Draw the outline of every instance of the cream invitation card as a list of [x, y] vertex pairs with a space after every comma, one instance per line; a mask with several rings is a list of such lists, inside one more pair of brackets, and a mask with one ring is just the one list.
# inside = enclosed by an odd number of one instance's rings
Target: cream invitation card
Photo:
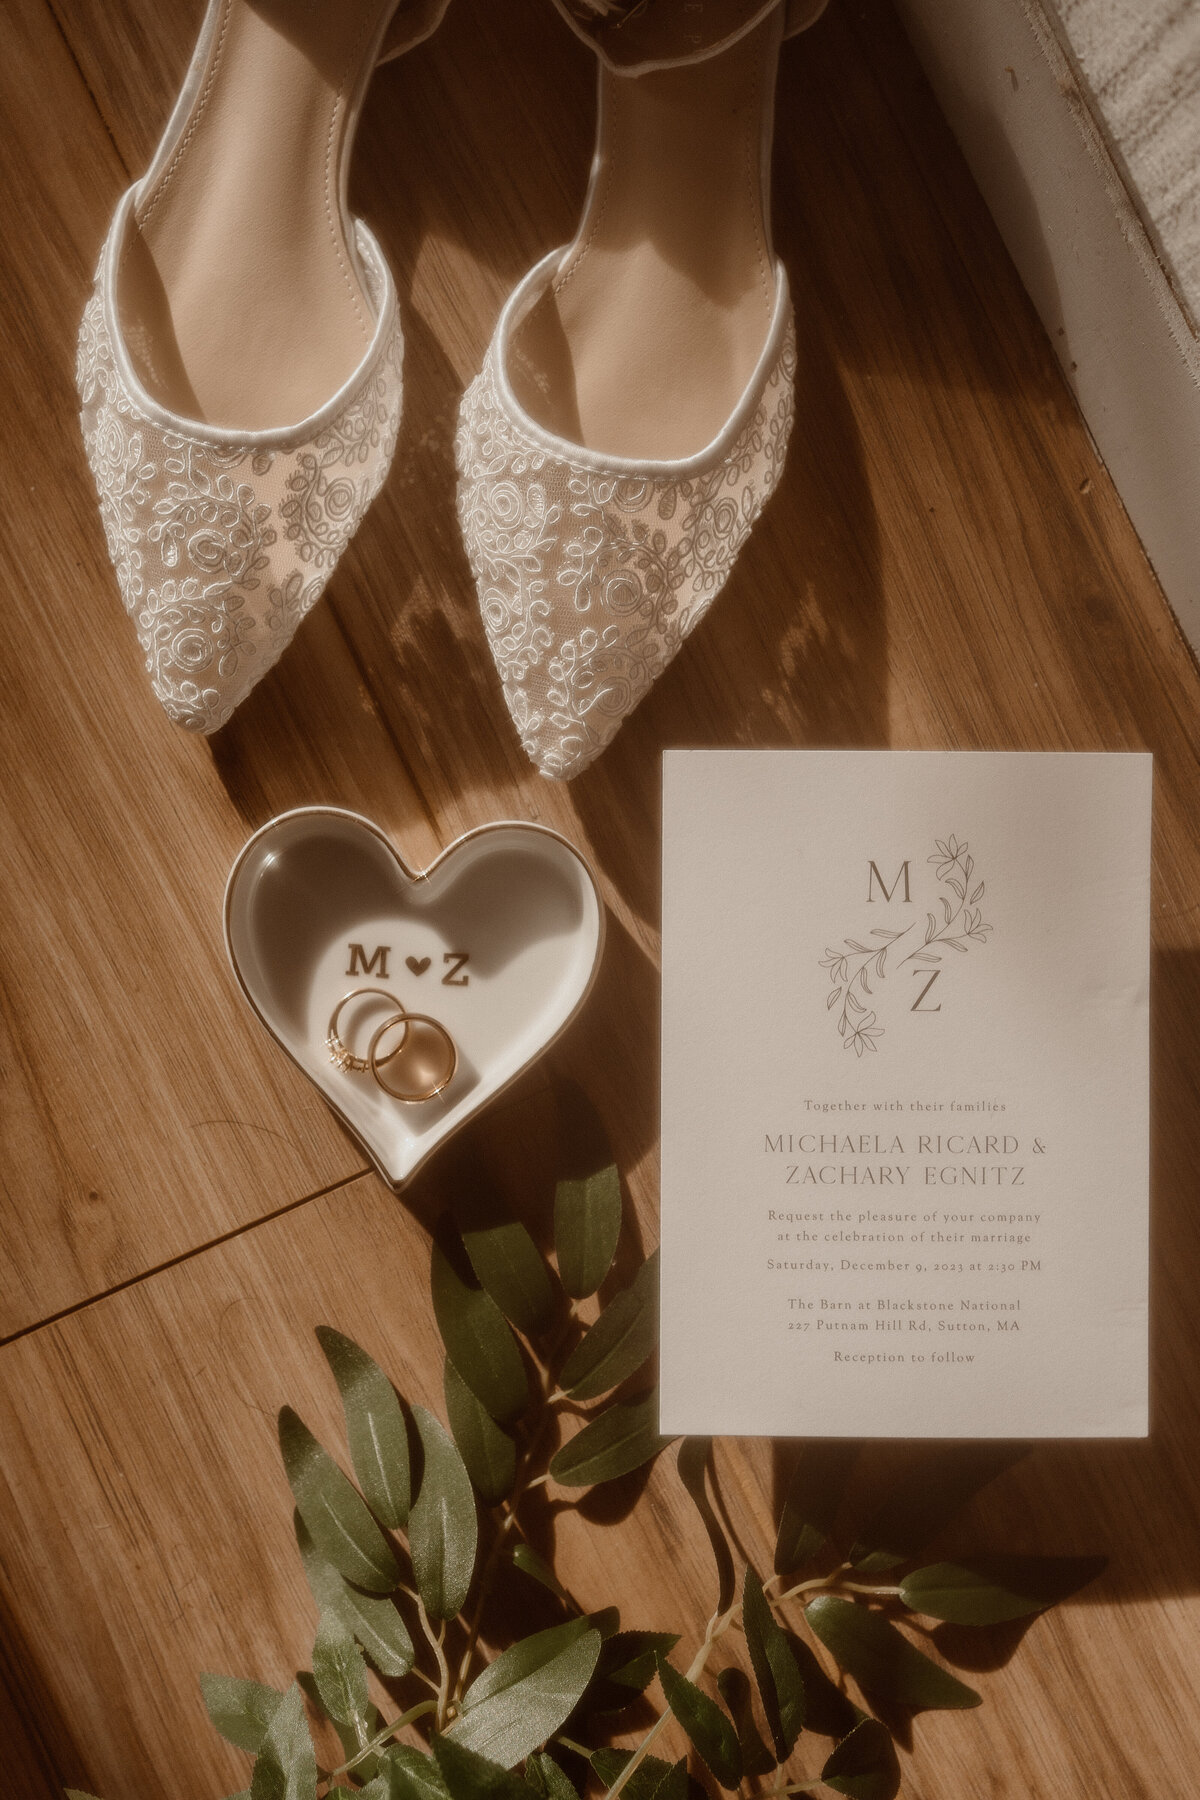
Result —
[[668, 1433], [934, 1437], [1141, 1436], [1147, 1427], [1148, 999], [1151, 757], [1138, 754], [673, 751], [664, 760], [661, 1428]]

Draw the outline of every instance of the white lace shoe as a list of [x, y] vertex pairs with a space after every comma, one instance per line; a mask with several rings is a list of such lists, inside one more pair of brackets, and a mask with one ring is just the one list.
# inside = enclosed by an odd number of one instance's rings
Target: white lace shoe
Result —
[[[135, 624], [155, 694], [171, 718], [193, 732], [214, 732], [276, 661], [321, 591], [388, 472], [401, 416], [403, 340], [392, 278], [374, 237], [346, 208], [346, 171], [363, 96], [396, 0], [356, 0], [317, 9], [302, 0], [211, 0], [187, 78], [151, 167], [117, 206], [82, 323], [77, 364], [84, 441], [122, 599]], [[414, 0], [391, 23], [387, 54], [409, 47], [434, 28], [449, 0]]]
[[[619, 0], [555, 0], [574, 28], [596, 48], [601, 60], [597, 149], [581, 225], [573, 244], [549, 254], [519, 285], [504, 308], [480, 374], [463, 397], [457, 441], [460, 520], [490, 646], [523, 747], [544, 776], [568, 780], [597, 758], [712, 604], [781, 474], [794, 410], [795, 338], [785, 272], [770, 248], [768, 191], [775, 69], [785, 20], [777, 0], [666, 0], [633, 13]], [[822, 0], [799, 7], [796, 28], [818, 16]]]

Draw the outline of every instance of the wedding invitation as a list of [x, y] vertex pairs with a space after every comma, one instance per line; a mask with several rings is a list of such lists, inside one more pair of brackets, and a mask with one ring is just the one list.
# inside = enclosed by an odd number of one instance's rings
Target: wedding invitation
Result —
[[1148, 1006], [1151, 758], [1146, 754], [668, 751], [664, 769], [661, 1428], [665, 1433], [931, 1437], [1137, 1437], [1147, 1432]]

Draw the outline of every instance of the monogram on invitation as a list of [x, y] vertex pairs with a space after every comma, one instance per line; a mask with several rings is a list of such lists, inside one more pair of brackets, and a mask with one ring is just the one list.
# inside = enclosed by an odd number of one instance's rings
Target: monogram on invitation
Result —
[[676, 750], [664, 759], [661, 1429], [669, 1433], [927, 1437], [1142, 1436], [1147, 1430], [1148, 1011], [1151, 757], [1137, 754]]

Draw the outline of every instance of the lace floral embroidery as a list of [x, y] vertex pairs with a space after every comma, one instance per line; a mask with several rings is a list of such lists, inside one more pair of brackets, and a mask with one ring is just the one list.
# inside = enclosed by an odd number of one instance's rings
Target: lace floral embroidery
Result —
[[[311, 441], [283, 448], [210, 444], [190, 435], [185, 420], [169, 430], [144, 415], [120, 377], [99, 281], [84, 313], [79, 339], [77, 373], [86, 453], [96, 484], [107, 545], [126, 609], [134, 622], [155, 693], [172, 720], [204, 734], [222, 726], [249, 689], [272, 666], [319, 597], [333, 568], [386, 477], [400, 423], [402, 340], [398, 319], [342, 411]], [[359, 244], [368, 273], [377, 268], [369, 240], [360, 231]], [[383, 279], [378, 274], [374, 300], [382, 301]]]
[[462, 403], [457, 442], [460, 518], [486, 630], [509, 709], [525, 749], [543, 773], [556, 778], [572, 777], [598, 756], [713, 602], [782, 471], [794, 408], [795, 342], [791, 322], [753, 415], [719, 462], [683, 477], [616, 474], [573, 463], [542, 448], [505, 407], [496, 378], [496, 342]]

